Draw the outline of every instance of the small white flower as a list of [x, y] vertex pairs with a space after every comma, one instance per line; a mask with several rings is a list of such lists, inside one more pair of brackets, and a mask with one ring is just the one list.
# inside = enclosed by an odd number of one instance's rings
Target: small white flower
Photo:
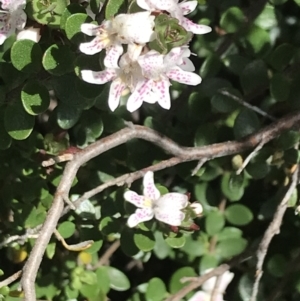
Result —
[[203, 210], [203, 208], [201, 204], [197, 202], [190, 204], [190, 208], [192, 208], [196, 215], [199, 216], [202, 214]]
[[154, 38], [154, 32], [153, 30], [155, 17], [150, 15], [150, 12], [138, 12], [140, 13], [128, 14], [122, 14], [118, 15], [113, 19], [104, 21], [101, 25], [87, 24], [81, 24], [81, 31], [86, 34], [92, 36], [97, 36], [90, 42], [80, 44], [79, 50], [86, 54], [92, 55], [106, 49], [106, 56], [104, 60], [104, 65], [108, 68], [113, 68], [117, 67], [117, 63], [120, 56], [123, 52], [122, 44], [134, 45], [140, 49], [134, 52], [136, 57], [130, 57], [134, 59], [141, 53], [143, 46]]
[[128, 111], [132, 112], [139, 108], [145, 100], [148, 102], [153, 103], [158, 102], [159, 105], [165, 109], [170, 109], [171, 104], [169, 91], [170, 79], [188, 85], [197, 85], [201, 83], [201, 77], [197, 74], [190, 72], [195, 70], [194, 66], [188, 58], [190, 56], [190, 52], [187, 46], [175, 47], [166, 55], [161, 54], [154, 50], [150, 51], [144, 55], [139, 56], [138, 61], [139, 65], [141, 66], [144, 79], [138, 83], [134, 91], [128, 100], [127, 105]]
[[125, 200], [133, 204], [139, 208], [129, 217], [128, 222], [128, 226], [132, 228], [142, 222], [150, 220], [154, 217], [158, 220], [170, 225], [175, 226], [180, 226], [186, 215], [181, 210], [185, 208], [188, 204], [188, 198], [186, 195], [179, 193], [168, 193], [162, 196], [158, 190], [155, 186], [153, 178], [153, 172], [148, 171], [144, 177], [143, 184], [144, 188], [143, 195], [138, 195], [135, 191], [130, 191], [125, 192], [124, 196]]
[[1, 3], [2, 10], [0, 12], [0, 45], [4, 43], [7, 38], [18, 31], [22, 30], [25, 26], [27, 18], [26, 14], [23, 10], [26, 5], [26, 0], [2, 0]]
[[32, 27], [25, 29], [19, 32], [17, 35], [16, 39], [19, 40], [26, 39], [31, 40], [37, 43], [38, 43], [41, 37], [40, 32], [40, 28], [35, 28]]
[[185, 17], [184, 16], [190, 13], [196, 9], [197, 5], [197, 0], [191, 1], [184, 1], [178, 4], [178, 0], [137, 0], [137, 4], [142, 8], [148, 11], [165, 11], [169, 13], [173, 18], [179, 19], [179, 24], [187, 30], [195, 34], [205, 34], [211, 32], [211, 27], [194, 23]]
[[[131, 93], [135, 90], [137, 83], [143, 79], [140, 67], [136, 61], [131, 60], [128, 53], [125, 53], [121, 58], [119, 62], [119, 66], [112, 68], [108, 68], [103, 71], [97, 71], [99, 72], [88, 70], [82, 70], [81, 75], [82, 79], [87, 82], [94, 84], [104, 84], [110, 81], [112, 81], [110, 88], [108, 103], [110, 109], [113, 111], [118, 107], [121, 95], [125, 89], [129, 89]], [[128, 50], [131, 48], [129, 44]]]
[[[217, 277], [212, 277], [203, 283], [202, 288], [202, 290], [195, 293], [188, 301], [210, 301], [212, 292], [214, 290], [217, 279]], [[218, 301], [224, 301], [224, 297], [223, 296], [225, 292], [227, 287], [232, 280], [235, 274], [228, 271], [227, 271], [222, 275], [220, 276], [221, 278], [218, 288], [217, 294], [215, 300]], [[204, 275], [205, 274], [211, 271], [211, 269], [204, 271]]]

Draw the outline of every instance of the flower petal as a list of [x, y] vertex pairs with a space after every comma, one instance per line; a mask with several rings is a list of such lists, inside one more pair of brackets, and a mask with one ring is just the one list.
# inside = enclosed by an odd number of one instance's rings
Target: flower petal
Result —
[[13, 11], [20, 10], [24, 9], [26, 5], [26, 0], [1, 0], [1, 3], [2, 9], [7, 10]]
[[164, 79], [166, 80], [162, 80], [155, 82], [155, 83], [152, 88], [153, 93], [155, 96], [156, 100], [162, 108], [169, 110], [171, 106], [171, 103], [169, 89], [170, 83], [168, 79]]
[[103, 71], [99, 71], [83, 70], [81, 72], [81, 76], [83, 80], [89, 83], [96, 84], [103, 84], [108, 82], [113, 79], [116, 75], [116, 71], [113, 69], [107, 69]]
[[176, 66], [177, 67], [174, 67], [168, 72], [166, 74], [169, 78], [180, 83], [181, 83], [194, 86], [200, 84], [202, 80], [200, 76], [194, 73], [185, 71], [180, 68]]
[[196, 9], [198, 2], [197, 0], [193, 1], [182, 2], [178, 4], [182, 11], [183, 15], [186, 15], [190, 13]]
[[[235, 274], [228, 271], [226, 271], [221, 277], [220, 283], [218, 287], [218, 293], [223, 294], [226, 290], [227, 287], [232, 280]], [[217, 277], [211, 277], [211, 278], [204, 282], [202, 286], [203, 291], [210, 293], [214, 290], [217, 279]], [[209, 269], [204, 272], [205, 273], [207, 273], [211, 271], [211, 269]]]
[[158, 220], [163, 222], [172, 226], [180, 226], [185, 217], [185, 214], [182, 212], [178, 210], [178, 211], [163, 210], [162, 211], [160, 207], [158, 207], [154, 209], [155, 218]]
[[105, 67], [110, 68], [118, 68], [118, 61], [120, 57], [123, 52], [123, 48], [122, 45], [118, 44], [116, 44], [106, 49], [106, 55], [104, 59], [104, 63]]
[[185, 208], [188, 204], [188, 196], [184, 194], [180, 193], [174, 193], [168, 193], [162, 196], [158, 199], [157, 199], [155, 203], [158, 208], [167, 211], [174, 211], [179, 210]]
[[201, 291], [196, 292], [190, 299], [187, 300], [190, 301], [209, 301], [211, 297], [208, 293]]
[[150, 208], [144, 208], [142, 209], [137, 209], [134, 214], [130, 215], [130, 216], [128, 219], [127, 223], [130, 228], [134, 227], [140, 223], [150, 220], [153, 218], [154, 214], [153, 210]]
[[208, 26], [204, 25], [202, 25], [194, 23], [188, 19], [186, 18], [182, 18], [181, 24], [186, 30], [191, 32], [195, 34], [204, 34], [208, 33], [212, 31], [212, 28]]
[[126, 88], [126, 84], [121, 81], [120, 79], [117, 79], [113, 81], [110, 87], [108, 103], [110, 109], [113, 111], [118, 107], [120, 100], [121, 95], [125, 88]]
[[149, 96], [151, 93], [151, 89], [153, 85], [153, 81], [151, 80], [149, 80], [139, 81], [135, 88], [133, 92], [129, 98], [128, 97], [127, 106], [127, 110], [130, 112], [132, 112], [136, 110], [141, 107], [142, 104], [145, 99], [148, 100]]
[[95, 38], [90, 42], [85, 43], [81, 43], [79, 47], [80, 51], [86, 54], [91, 55], [95, 54], [99, 52], [103, 49], [109, 46], [110, 43], [108, 39], [103, 39], [99, 36], [98, 36]]
[[191, 72], [195, 71], [195, 68], [191, 60], [187, 58], [183, 58], [183, 60], [182, 64], [179, 65], [179, 66], [182, 70]]
[[150, 199], [152, 200], [156, 200], [160, 197], [160, 193], [156, 186], [155, 186], [153, 177], [154, 175], [152, 171], [147, 171], [143, 179], [143, 184], [144, 188], [143, 193], [145, 197]]
[[159, 78], [161, 74], [164, 70], [165, 66], [164, 60], [164, 56], [156, 51], [152, 50], [147, 53], [147, 54], [143, 55], [138, 58], [138, 62], [142, 69], [143, 75], [147, 78]]
[[124, 196], [125, 200], [133, 204], [137, 207], [141, 208], [145, 208], [144, 205], [145, 197], [143, 196], [138, 195], [136, 192], [129, 190], [124, 193]]
[[86, 35], [93, 36], [97, 36], [95, 35], [99, 34], [100, 30], [102, 26], [101, 25], [97, 25], [89, 23], [85, 23], [81, 25], [81, 32], [85, 33]]
[[30, 28], [23, 30], [18, 33], [16, 38], [17, 40], [21, 40], [26, 39], [31, 40], [37, 43], [38, 43], [41, 37], [40, 32], [40, 28], [36, 28], [30, 27]]

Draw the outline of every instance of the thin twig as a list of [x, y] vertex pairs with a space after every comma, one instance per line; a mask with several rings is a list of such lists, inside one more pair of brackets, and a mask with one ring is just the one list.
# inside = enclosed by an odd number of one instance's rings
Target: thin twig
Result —
[[191, 174], [193, 176], [197, 173], [202, 166], [208, 161], [206, 160], [208, 159], [204, 158], [200, 160], [199, 161], [197, 165], [193, 170]]
[[263, 140], [262, 140], [252, 152], [247, 156], [242, 165], [236, 172], [237, 176], [238, 175], [243, 171], [250, 161], [257, 153], [263, 146], [265, 144]]
[[265, 117], [273, 121], [276, 121], [276, 118], [259, 108], [250, 104], [239, 97], [230, 93], [227, 91], [222, 90], [218, 92], [225, 96], [227, 96], [244, 106], [257, 113], [264, 117]]
[[260, 280], [263, 274], [263, 264], [271, 241], [275, 235], [279, 233], [283, 218], [285, 212], [287, 208], [287, 204], [298, 183], [299, 175], [299, 167], [297, 167], [292, 176], [291, 183], [282, 200], [278, 206], [274, 215], [273, 219], [265, 232], [263, 237], [261, 241], [256, 254], [257, 258], [256, 272], [256, 276], [251, 295], [250, 301], [256, 301], [256, 297], [257, 297]]
[[22, 273], [22, 270], [19, 270], [19, 271], [10, 276], [6, 279], [0, 282], [0, 288], [5, 287], [3, 286], [7, 286], [18, 279], [18, 277], [19, 279]]
[[213, 289], [211, 294], [210, 301], [214, 301], [217, 300], [217, 297], [219, 293], [219, 289], [221, 284], [221, 282], [223, 275], [220, 275], [216, 277], [216, 281]]
[[73, 160], [66, 164], [60, 183], [56, 191], [52, 205], [47, 215], [39, 235], [24, 267], [21, 282], [25, 295], [25, 301], [29, 301], [36, 300], [35, 287], [35, 279], [44, 253], [64, 208], [64, 198], [68, 198], [69, 193], [74, 179], [79, 168], [86, 163], [97, 156], [115, 147], [137, 138], [151, 142], [175, 157], [175, 164], [194, 160], [211, 159], [239, 153], [255, 147], [263, 140], [267, 143], [285, 131], [300, 125], [300, 112], [296, 112], [285, 117], [277, 121], [254, 134], [247, 137], [240, 141], [231, 141], [200, 147], [182, 147], [170, 139], [151, 129], [141, 126], [136, 125], [131, 128], [125, 128], [107, 137], [101, 139], [75, 154]]
[[109, 246], [109, 247], [101, 257], [96, 265], [96, 269], [97, 268], [104, 265], [108, 264], [109, 260], [111, 257], [120, 246], [120, 240], [116, 240], [116, 241]]

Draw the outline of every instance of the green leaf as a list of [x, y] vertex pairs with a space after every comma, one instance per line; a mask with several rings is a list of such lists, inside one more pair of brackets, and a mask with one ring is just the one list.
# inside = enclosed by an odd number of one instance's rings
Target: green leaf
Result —
[[48, 244], [46, 250], [46, 254], [48, 259], [52, 259], [55, 254], [56, 246], [56, 242], [52, 242]]
[[134, 241], [134, 233], [135, 233], [133, 229], [130, 229], [126, 227], [121, 233], [121, 235], [120, 242], [122, 251], [128, 256], [133, 256], [137, 254], [140, 251], [136, 245]]
[[256, 114], [256, 113], [251, 110], [244, 108], [246, 109], [242, 109], [236, 118], [234, 124], [234, 134], [236, 138], [236, 139], [240, 139], [253, 133], [257, 131], [260, 127], [260, 122]]
[[205, 228], [207, 233], [212, 236], [220, 232], [223, 228], [225, 224], [225, 219], [223, 214], [219, 211], [212, 211], [206, 216], [205, 223]]
[[107, 3], [105, 11], [105, 17], [108, 21], [109, 20], [115, 16], [118, 12], [120, 8], [124, 2], [124, 0], [108, 0]]
[[99, 227], [99, 229], [104, 235], [108, 235], [118, 233], [120, 230], [121, 225], [118, 219], [108, 216], [101, 220]]
[[15, 42], [12, 47], [11, 50], [11, 60], [14, 67], [18, 70], [27, 73], [31, 73], [38, 72], [41, 68], [42, 55], [42, 51], [39, 44], [36, 43], [30, 40], [24, 39], [26, 40], [20, 40]]
[[[288, 1], [286, 0], [271, 0], [269, 1], [275, 5], [281, 5], [285, 3], [286, 2]], [[297, 3], [300, 3], [299, 0], [293, 0]]]
[[280, 137], [275, 140], [275, 146], [281, 150], [285, 150], [289, 149], [293, 147], [299, 142], [300, 138], [300, 133], [297, 131], [290, 130], [281, 135]]
[[178, 291], [188, 284], [188, 282], [182, 283], [181, 280], [184, 277], [195, 277], [196, 275], [196, 274], [193, 268], [189, 267], [183, 267], [179, 269], [172, 275], [169, 286], [170, 292], [172, 294], [176, 293]]
[[81, 109], [74, 107], [69, 107], [66, 105], [59, 105], [57, 109], [57, 122], [59, 126], [63, 129], [69, 129], [73, 127], [78, 121], [81, 115]]
[[103, 267], [99, 267], [96, 271], [96, 273], [98, 280], [98, 285], [101, 291], [105, 293], [105, 294], [109, 292], [110, 288], [110, 281], [107, 269], [105, 268], [107, 267], [101, 266]]
[[80, 278], [81, 282], [91, 285], [96, 284], [97, 282], [97, 276], [94, 272], [90, 271], [84, 271], [80, 274]]
[[274, 74], [271, 80], [270, 84], [270, 88], [271, 96], [277, 101], [285, 101], [288, 99], [290, 91], [290, 83], [288, 79], [282, 74], [280, 73], [276, 73], [278, 74]]
[[201, 257], [200, 265], [199, 268], [200, 274], [202, 274], [209, 269], [211, 269], [217, 267], [218, 263], [218, 258], [217, 260], [216, 256], [209, 254], [205, 254], [205, 255]]
[[287, 259], [281, 254], [275, 254], [269, 259], [267, 263], [267, 267], [268, 271], [272, 276], [280, 278], [285, 274], [288, 263]]
[[266, 177], [266, 176], [270, 171], [270, 167], [268, 163], [266, 162], [255, 162], [247, 165], [246, 170], [254, 179], [262, 179]]
[[44, 68], [51, 74], [58, 76], [72, 71], [73, 69], [73, 63], [75, 59], [75, 55], [74, 54], [69, 47], [70, 46], [63, 45], [59, 45], [53, 44], [55, 45], [52, 45], [45, 51], [42, 62]]
[[59, 233], [60, 233], [63, 238], [67, 238], [71, 237], [74, 233], [76, 228], [74, 223], [69, 221], [65, 221], [59, 225], [58, 229], [57, 229]]
[[239, 228], [231, 227], [224, 227], [217, 235], [217, 240], [220, 241], [232, 238], [238, 238], [242, 237], [243, 233]]
[[247, 207], [241, 204], [233, 204], [235, 205], [231, 205], [225, 209], [225, 216], [229, 223], [239, 226], [243, 226], [248, 224], [249, 223], [253, 220], [253, 215], [250, 209]]
[[27, 138], [31, 133], [33, 129], [34, 125], [34, 117], [26, 113], [22, 105], [21, 101], [18, 101], [12, 105], [9, 105], [6, 109], [4, 119], [4, 125], [6, 130], [11, 137], [17, 140], [23, 140]]
[[208, 56], [203, 63], [200, 70], [200, 75], [202, 78], [211, 77], [212, 77], [218, 73], [222, 65], [222, 64], [219, 57], [217, 55], [213, 54], [212, 54]]
[[161, 232], [156, 231], [154, 234], [155, 238], [155, 243], [154, 250], [153, 250], [157, 258], [161, 259], [165, 259], [167, 257], [171, 250], [170, 246], [166, 243], [163, 237]]
[[50, 98], [49, 93], [46, 87], [40, 82], [33, 80], [27, 82], [22, 89], [21, 93], [21, 97], [24, 109], [25, 109], [28, 114], [33, 115], [37, 115], [42, 113], [46, 111], [48, 108], [50, 104]]
[[278, 24], [276, 13], [274, 6], [269, 4], [266, 4], [264, 8], [260, 14], [255, 20], [254, 24], [264, 29], [269, 29], [269, 30], [277, 26]]
[[231, 201], [239, 201], [243, 195], [244, 193], [244, 180], [242, 175], [237, 176], [236, 174], [231, 175], [230, 173], [226, 172], [222, 177], [221, 184], [221, 188], [224, 195]]
[[124, 291], [129, 289], [130, 288], [130, 284], [129, 280], [126, 275], [122, 272], [115, 268], [107, 266], [106, 268], [110, 282], [110, 287], [115, 290], [120, 291]]
[[266, 89], [269, 85], [268, 73], [267, 68], [265, 64], [262, 60], [254, 60], [246, 66], [241, 75], [240, 80], [245, 94], [255, 93], [258, 90], [262, 89]]
[[7, 149], [11, 146], [12, 140], [11, 136], [8, 134], [4, 126], [4, 122], [0, 117], [0, 149], [3, 150]]
[[224, 58], [224, 63], [228, 69], [232, 72], [237, 75], [241, 75], [241, 74], [245, 68], [250, 62], [251, 61], [248, 57], [237, 54], [231, 54]]
[[217, 140], [217, 133], [216, 126], [213, 124], [206, 124], [198, 127], [195, 136], [194, 141], [194, 145], [196, 146], [200, 146], [209, 145], [215, 143]]
[[184, 236], [181, 234], [177, 234], [177, 236], [173, 237], [167, 237], [165, 240], [167, 244], [173, 248], [180, 248], [184, 246], [186, 239], [185, 241], [185, 236]]
[[220, 241], [217, 245], [215, 251], [216, 254], [221, 257], [227, 259], [237, 255], [244, 251], [247, 245], [247, 240], [246, 240], [242, 238], [231, 238], [229, 239]]
[[156, 277], [150, 280], [147, 287], [146, 294], [147, 301], [159, 301], [163, 300], [166, 296], [167, 292], [165, 284], [160, 278], [156, 278]]
[[246, 35], [245, 36], [245, 41], [244, 39], [245, 46], [249, 53], [249, 54], [260, 58], [264, 57], [269, 53], [271, 46], [271, 42], [269, 32], [255, 25], [253, 25], [248, 31]]
[[229, 9], [224, 12], [221, 16], [220, 23], [221, 27], [228, 33], [233, 33], [238, 31], [243, 25], [245, 21], [245, 18], [243, 12], [237, 7], [230, 7]]
[[60, 27], [61, 29], [65, 29], [65, 25], [68, 18], [69, 17], [73, 14], [78, 13], [86, 13], [86, 11], [82, 5], [75, 3], [71, 3], [73, 4], [68, 5], [63, 12], [60, 21]]
[[295, 53], [295, 49], [293, 45], [285, 43], [278, 45], [278, 47], [268, 56], [268, 61], [275, 70], [281, 71], [289, 64], [293, 57]]
[[[225, 88], [220, 91], [214, 95], [211, 99], [211, 104], [213, 108], [222, 113], [230, 113], [240, 107], [240, 106], [236, 100], [234, 100], [234, 96], [242, 100], [242, 96], [238, 90], [231, 88]], [[223, 93], [230, 94], [228, 95], [224, 95]]]
[[81, 24], [85, 23], [89, 23], [93, 20], [87, 15], [82, 13], [77, 13], [72, 15], [67, 19], [67, 20], [65, 24], [65, 31], [68, 38], [70, 40], [74, 43], [77, 44], [84, 42], [85, 42], [85, 36], [81, 31]]
[[155, 244], [155, 239], [153, 233], [150, 231], [144, 232], [146, 231], [137, 230], [134, 234], [133, 238], [136, 245], [141, 251], [146, 252], [150, 251], [154, 248]]

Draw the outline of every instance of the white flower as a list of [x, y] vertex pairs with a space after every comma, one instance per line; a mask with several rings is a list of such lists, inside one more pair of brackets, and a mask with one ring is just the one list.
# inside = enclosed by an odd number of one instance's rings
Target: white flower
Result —
[[103, 84], [112, 81], [110, 88], [108, 103], [110, 109], [113, 111], [118, 107], [121, 95], [124, 90], [128, 88], [132, 92], [133, 92], [138, 82], [142, 80], [143, 78], [140, 67], [136, 61], [132, 61], [127, 53], [121, 57], [118, 67], [112, 68], [108, 68], [102, 71], [97, 72], [89, 70], [82, 70], [81, 75], [82, 79], [87, 82], [94, 84]]
[[122, 44], [128, 44], [135, 45], [139, 50], [134, 52], [135, 57], [130, 57], [134, 59], [141, 53], [143, 46], [154, 38], [154, 32], [153, 30], [155, 17], [150, 15], [150, 12], [138, 12], [140, 13], [128, 14], [122, 14], [118, 15], [112, 20], [106, 20], [101, 25], [87, 24], [81, 24], [81, 31], [86, 34], [92, 36], [97, 36], [90, 42], [80, 44], [79, 50], [86, 54], [92, 55], [99, 52], [104, 49], [106, 49], [106, 56], [104, 60], [104, 65], [109, 68], [113, 68], [117, 67], [117, 63], [120, 56], [123, 52]]
[[138, 61], [139, 65], [141, 66], [144, 79], [143, 81], [139, 81], [134, 91], [128, 100], [127, 105], [127, 109], [132, 112], [139, 108], [145, 100], [148, 102], [153, 103], [158, 102], [159, 105], [165, 109], [169, 109], [171, 105], [169, 90], [170, 83], [170, 79], [188, 85], [197, 85], [201, 83], [201, 77], [197, 74], [190, 72], [195, 70], [194, 66], [188, 58], [190, 55], [190, 51], [186, 46], [181, 47], [175, 47], [166, 55], [161, 54], [154, 50], [150, 51], [144, 55], [139, 56]]
[[194, 213], [198, 216], [200, 216], [202, 214], [203, 210], [203, 208], [201, 204], [197, 202], [190, 204], [190, 208], [193, 209]]
[[[202, 291], [199, 291], [194, 294], [188, 301], [210, 301], [212, 292], [213, 292], [217, 279], [217, 277], [212, 277], [203, 283], [202, 287]], [[215, 300], [218, 301], [224, 301], [224, 300], [223, 296], [225, 292], [227, 287], [232, 280], [235, 274], [228, 271], [227, 271], [222, 275], [220, 276], [221, 278], [218, 288], [217, 294]], [[211, 271], [211, 269], [207, 270], [206, 270], [204, 274], [205, 274]]]
[[162, 196], [158, 190], [155, 186], [153, 178], [153, 172], [148, 171], [144, 177], [143, 184], [144, 188], [143, 195], [138, 195], [135, 191], [130, 191], [125, 192], [124, 196], [125, 200], [133, 204], [139, 208], [129, 217], [128, 222], [128, 226], [132, 228], [142, 222], [150, 220], [154, 217], [158, 220], [170, 225], [175, 226], [180, 226], [182, 222], [185, 217], [185, 215], [181, 210], [185, 208], [188, 204], [188, 198], [186, 195], [179, 193], [168, 193]]
[[0, 45], [3, 44], [6, 39], [17, 31], [22, 30], [25, 26], [27, 18], [26, 14], [23, 10], [26, 5], [26, 0], [1, 0], [1, 6], [3, 10], [0, 11]]
[[195, 34], [204, 34], [208, 33], [212, 30], [209, 26], [197, 24], [184, 17], [186, 15], [195, 10], [197, 5], [197, 0], [191, 1], [184, 1], [178, 4], [178, 0], [137, 0], [137, 4], [142, 8], [148, 11], [165, 11], [169, 13], [174, 18], [179, 19], [179, 24], [187, 30]]
[[28, 28], [19, 32], [17, 35], [16, 39], [19, 40], [26, 39], [31, 40], [37, 43], [38, 43], [41, 37], [40, 32], [40, 28], [35, 28], [32, 27]]

